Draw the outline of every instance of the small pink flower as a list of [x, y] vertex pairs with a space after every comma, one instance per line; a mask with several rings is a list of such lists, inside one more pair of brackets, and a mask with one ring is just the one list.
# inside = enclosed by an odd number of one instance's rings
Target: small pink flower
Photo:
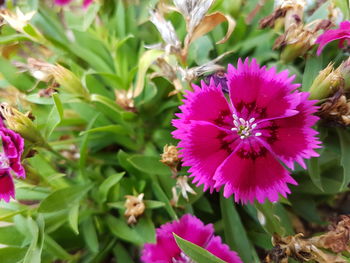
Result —
[[338, 29], [331, 29], [326, 31], [317, 38], [316, 43], [320, 45], [319, 46], [317, 50], [317, 55], [320, 55], [323, 49], [328, 43], [336, 40], [340, 40], [339, 45], [340, 48], [344, 47], [344, 42], [349, 40], [350, 38], [350, 21], [343, 21], [340, 25]]
[[184, 239], [204, 248], [216, 256], [228, 263], [242, 263], [236, 252], [231, 251], [227, 245], [223, 244], [220, 237], [214, 235], [213, 224], [204, 225], [198, 218], [189, 214], [185, 214], [179, 221], [174, 221], [163, 225], [157, 229], [156, 236], [156, 244], [145, 244], [143, 249], [141, 258], [144, 263], [188, 263], [192, 262], [181, 250], [176, 243], [172, 233], [174, 233]]
[[[70, 3], [71, 2], [73, 1], [71, 0], [55, 0], [55, 4], [60, 5], [66, 5]], [[83, 7], [86, 8], [94, 1], [92, 0], [84, 0], [83, 3]]]
[[0, 152], [0, 201], [2, 198], [5, 202], [9, 202], [10, 198], [15, 198], [15, 192], [14, 185], [12, 177], [13, 174], [19, 177], [25, 178], [25, 171], [21, 163], [21, 157], [23, 152], [24, 146], [24, 141], [22, 137], [18, 134], [11, 130], [6, 128], [0, 119], [0, 135], [2, 143], [2, 148]]
[[183, 165], [191, 167], [189, 171], [194, 178], [193, 182], [204, 186], [204, 190], [219, 190], [223, 185], [225, 198], [235, 194], [235, 202], [252, 202], [256, 199], [262, 203], [267, 198], [271, 201], [277, 201], [280, 194], [284, 196], [290, 191], [286, 183], [297, 184], [288, 171], [281, 163], [293, 170], [295, 161], [305, 168], [304, 158], [318, 156], [314, 149], [319, 147], [319, 142], [316, 137], [317, 132], [311, 128], [319, 118], [312, 115], [316, 110], [315, 101], [308, 100], [309, 93], [296, 91], [300, 84], [291, 84], [295, 76], [289, 77], [287, 70], [277, 74], [275, 68], [267, 69], [258, 65], [254, 58], [250, 63], [247, 58], [244, 63], [239, 59], [237, 68], [228, 65], [227, 82], [230, 95], [225, 96], [220, 85], [216, 86], [213, 79], [208, 86], [203, 80], [200, 87], [194, 85], [194, 91], [187, 93], [184, 103], [180, 108], [182, 112], [176, 115], [180, 118], [173, 121], [173, 125], [177, 128], [172, 135], [179, 140], [180, 155], [183, 159]]

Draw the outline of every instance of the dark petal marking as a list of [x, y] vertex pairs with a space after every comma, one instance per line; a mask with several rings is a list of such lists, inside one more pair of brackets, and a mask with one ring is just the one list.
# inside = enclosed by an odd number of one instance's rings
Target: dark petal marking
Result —
[[232, 113], [228, 110], [224, 110], [220, 112], [218, 118], [214, 120], [214, 122], [217, 126], [221, 127], [226, 126], [230, 126], [230, 124], [225, 121], [225, 118], [229, 117], [231, 114]]
[[267, 152], [267, 149], [265, 147], [261, 146], [258, 150], [249, 149], [251, 150], [249, 150], [242, 148], [237, 151], [237, 154], [240, 158], [245, 159], [250, 159], [255, 160], [260, 157], [265, 156]]
[[256, 101], [248, 102], [240, 101], [236, 106], [236, 108], [237, 112], [241, 112], [246, 111], [248, 114], [248, 116], [253, 116], [257, 119], [262, 119], [266, 117], [266, 108], [258, 107], [257, 108]]

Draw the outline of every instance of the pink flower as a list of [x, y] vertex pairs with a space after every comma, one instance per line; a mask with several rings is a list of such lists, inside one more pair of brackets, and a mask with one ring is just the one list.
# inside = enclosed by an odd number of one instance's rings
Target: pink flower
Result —
[[25, 171], [21, 163], [21, 157], [23, 152], [24, 146], [24, 141], [22, 137], [18, 134], [11, 130], [6, 128], [0, 119], [0, 133], [2, 144], [2, 148], [0, 152], [0, 201], [2, 198], [5, 202], [9, 202], [10, 198], [15, 198], [15, 191], [12, 177], [13, 173], [19, 177], [25, 178]]
[[185, 214], [179, 221], [174, 221], [163, 225], [156, 231], [156, 244], [145, 244], [143, 249], [141, 258], [144, 263], [188, 263], [192, 262], [181, 250], [176, 243], [172, 233], [174, 233], [184, 239], [204, 248], [216, 256], [228, 263], [242, 263], [236, 252], [231, 251], [227, 245], [222, 243], [220, 237], [214, 235], [213, 224], [205, 225], [197, 218], [189, 214]]
[[340, 48], [344, 47], [344, 42], [349, 40], [350, 38], [350, 21], [343, 21], [338, 29], [333, 29], [325, 31], [325, 32], [318, 37], [316, 41], [319, 45], [318, 49], [317, 50], [317, 55], [320, 55], [323, 49], [328, 43], [333, 41], [336, 40], [340, 40], [339, 45]]
[[[73, 1], [71, 0], [55, 0], [55, 4], [60, 5], [66, 5], [70, 3], [71, 2]], [[83, 3], [83, 7], [86, 8], [94, 1], [92, 0], [84, 0]]]
[[316, 110], [315, 101], [308, 101], [309, 93], [296, 91], [300, 84], [291, 84], [295, 76], [289, 77], [287, 70], [277, 74], [275, 68], [267, 69], [258, 65], [254, 58], [250, 63], [247, 58], [244, 63], [239, 59], [237, 69], [229, 64], [227, 76], [229, 96], [225, 97], [220, 86], [211, 81], [209, 85], [201, 83], [202, 88], [194, 85], [194, 91], [187, 94], [183, 104], [180, 108], [182, 112], [176, 115], [180, 118], [173, 121], [173, 125], [178, 129], [173, 132], [173, 136], [180, 140], [179, 144], [183, 165], [192, 167], [188, 170], [194, 178], [193, 182], [204, 186], [204, 190], [218, 190], [224, 185], [224, 196], [228, 197], [234, 194], [236, 202], [252, 202], [256, 199], [262, 203], [267, 198], [271, 201], [278, 201], [278, 194], [285, 196], [290, 191], [286, 183], [297, 184], [288, 171], [281, 163], [285, 164], [289, 168], [294, 170], [294, 160], [305, 168], [304, 159], [319, 155], [313, 150], [318, 147], [319, 142], [316, 137], [317, 132], [310, 127], [319, 119], [312, 115]]

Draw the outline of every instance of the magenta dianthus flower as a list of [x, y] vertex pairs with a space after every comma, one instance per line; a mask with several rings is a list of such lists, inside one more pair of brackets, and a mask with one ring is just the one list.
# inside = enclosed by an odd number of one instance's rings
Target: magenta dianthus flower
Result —
[[0, 133], [2, 144], [2, 148], [0, 154], [0, 202], [2, 199], [6, 202], [9, 202], [10, 198], [15, 198], [15, 190], [12, 175], [15, 174], [16, 176], [24, 178], [25, 176], [25, 171], [21, 163], [21, 157], [23, 152], [24, 146], [24, 141], [22, 137], [18, 134], [11, 130], [6, 128], [0, 118]]
[[184, 103], [180, 108], [182, 112], [176, 115], [180, 118], [173, 121], [173, 125], [177, 128], [173, 133], [174, 137], [180, 140], [179, 145], [184, 166], [190, 166], [189, 171], [194, 178], [193, 182], [204, 186], [204, 190], [218, 190], [224, 185], [224, 196], [228, 197], [234, 194], [236, 202], [252, 202], [256, 199], [262, 203], [267, 198], [271, 201], [278, 201], [278, 194], [285, 196], [290, 191], [286, 183], [297, 184], [288, 171], [281, 163], [285, 164], [289, 169], [294, 169], [294, 160], [305, 168], [303, 159], [318, 156], [314, 149], [319, 147], [319, 142], [316, 137], [317, 132], [311, 128], [319, 118], [312, 115], [316, 110], [315, 101], [308, 100], [309, 93], [296, 91], [300, 84], [291, 84], [296, 76], [288, 77], [288, 70], [277, 73], [275, 68], [260, 67], [254, 58], [250, 63], [247, 58], [243, 63], [240, 59], [236, 68], [231, 65], [228, 66], [227, 81], [229, 91], [228, 102], [220, 86], [216, 86], [213, 80], [209, 85], [202, 81], [201, 88], [194, 85], [194, 91], [187, 93]]
[[214, 235], [214, 230], [212, 224], [205, 225], [196, 217], [186, 213], [180, 220], [171, 222], [163, 225], [157, 229], [156, 236], [156, 244], [145, 244], [143, 249], [141, 258], [144, 263], [188, 263], [192, 262], [181, 250], [176, 243], [172, 233], [174, 233], [184, 239], [204, 248], [211, 253], [228, 263], [242, 263], [236, 252], [231, 251], [227, 245], [223, 244], [220, 237]]
[[[60, 5], [66, 5], [70, 3], [71, 2], [73, 1], [71, 0], [55, 0], [55, 4]], [[92, 0], [84, 0], [83, 3], [83, 7], [86, 8], [94, 1]]]
[[344, 47], [344, 43], [345, 41], [349, 41], [350, 37], [350, 21], [343, 21], [340, 25], [338, 29], [331, 29], [326, 31], [317, 38], [316, 43], [320, 45], [319, 46], [317, 50], [317, 55], [320, 55], [323, 49], [328, 43], [336, 40], [340, 40], [339, 45], [339, 47], [343, 48]]

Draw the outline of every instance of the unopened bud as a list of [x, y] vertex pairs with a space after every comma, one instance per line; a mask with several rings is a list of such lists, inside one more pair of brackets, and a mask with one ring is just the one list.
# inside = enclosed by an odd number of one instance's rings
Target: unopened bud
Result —
[[339, 88], [343, 80], [341, 75], [339, 71], [339, 69], [335, 70], [334, 69], [333, 64], [329, 64], [325, 69], [323, 69], [315, 79], [312, 84], [309, 91], [310, 93], [310, 99], [318, 99], [318, 100], [326, 98], [335, 91]]
[[88, 92], [82, 84], [78, 77], [72, 72], [69, 70], [60, 65], [56, 65], [52, 67], [52, 73], [57, 83], [59, 83], [62, 87], [64, 89], [68, 92], [86, 100], [89, 100], [90, 96]]
[[338, 68], [338, 70], [340, 74], [344, 81], [344, 90], [349, 90], [350, 88], [350, 59], [349, 57], [346, 61], [342, 62]]
[[8, 127], [12, 130], [18, 133], [27, 141], [34, 145], [44, 147], [48, 146], [46, 142], [36, 127], [31, 119], [29, 114], [24, 114], [4, 103], [0, 104], [0, 112], [2, 116], [6, 121]]
[[126, 209], [125, 213], [124, 214], [127, 218], [128, 216], [128, 224], [133, 224], [137, 223], [137, 217], [141, 216], [144, 212], [145, 208], [145, 205], [143, 201], [144, 194], [142, 193], [137, 196], [127, 195], [125, 196], [126, 200], [124, 206]]

